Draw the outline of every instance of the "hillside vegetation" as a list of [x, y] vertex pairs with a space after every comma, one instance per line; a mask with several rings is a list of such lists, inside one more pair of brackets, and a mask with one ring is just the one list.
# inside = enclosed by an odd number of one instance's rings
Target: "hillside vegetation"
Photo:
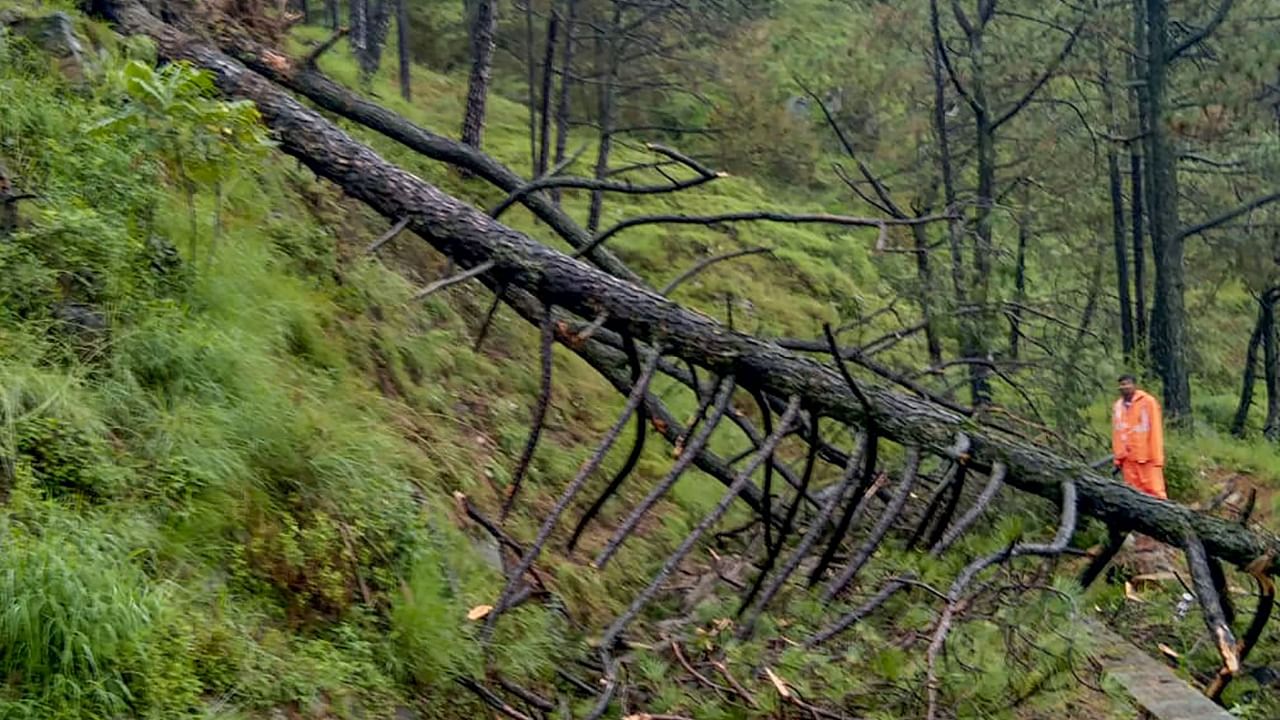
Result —
[[[667, 471], [672, 449], [651, 440], [620, 499], [610, 502], [575, 557], [562, 552], [565, 527], [538, 566], [552, 592], [509, 612], [486, 647], [475, 611], [496, 598], [505, 578], [501, 548], [467, 513], [467, 503], [497, 519], [539, 388], [538, 332], [501, 308], [479, 349], [472, 348], [492, 294], [472, 283], [413, 301], [416, 289], [447, 273], [445, 260], [407, 232], [374, 257], [364, 251], [390, 224], [276, 150], [251, 106], [219, 100], [207, 78], [184, 66], [155, 66], [154, 50], [66, 7], [93, 57], [82, 80], [68, 79], [43, 49], [0, 29], [0, 160], [15, 186], [36, 196], [21, 201], [18, 228], [0, 238], [0, 531], [6, 550], [0, 557], [0, 718], [462, 718], [492, 711], [457, 681], [492, 675], [562, 699], [576, 718], [593, 700], [573, 687], [594, 628], [614, 617], [723, 492], [708, 476], [690, 472], [605, 571], [587, 565], [623, 515]], [[799, 588], [765, 618], [752, 641], [733, 639], [733, 593], [709, 592], [723, 575], [740, 584], [750, 577], [731, 535], [702, 549], [647, 617], [620, 711], [706, 718], [778, 717], [795, 712], [752, 671], [765, 661], [804, 698], [881, 719], [918, 713], [928, 629], [936, 619], [928, 594], [905, 593], [823, 653], [804, 651], [788, 639], [818, 629], [822, 604]], [[723, 127], [756, 124], [740, 140], [696, 140], [741, 150], [727, 177], [679, 194], [609, 198], [601, 226], [640, 214], [757, 211], [858, 213], [829, 167], [839, 156], [822, 122], [777, 111], [779, 87], [856, 64], [882, 123], [907, 112], [924, 69], [876, 56], [867, 40], [917, 13], [880, 4], [795, 2], [737, 27], [718, 71]], [[658, 287], [704, 256], [761, 245], [773, 251], [722, 263], [679, 289], [673, 299], [762, 336], [819, 338], [823, 322], [857, 324], [843, 339], [855, 345], [900, 327], [899, 317], [877, 311], [913, 287], [909, 256], [875, 252], [877, 229], [755, 223], [699, 227], [652, 225], [634, 228], [609, 244], [628, 265]], [[1204, 678], [1217, 669], [1198, 617], [1175, 613], [1182, 587], [1151, 590], [1138, 610], [1117, 584], [1080, 592], [1067, 572], [1021, 577], [1026, 596], [956, 630], [943, 686], [959, 718], [1131, 717], [1132, 707], [1112, 687], [1097, 687], [1088, 631], [1070, 620], [1100, 608], [1138, 636], [1173, 646], [1188, 677]], [[1266, 408], [1254, 407], [1248, 440], [1227, 433], [1253, 312], [1246, 282], [1230, 279], [1191, 291], [1200, 358], [1197, 426], [1169, 434], [1171, 494], [1183, 502], [1207, 501], [1233, 473], [1263, 489], [1255, 521], [1273, 525], [1270, 490], [1280, 487], [1280, 451], [1256, 434]], [[580, 360], [557, 347], [550, 417], [521, 499], [504, 529], [528, 543], [555, 498], [615, 419], [624, 399]], [[1045, 359], [1022, 391], [999, 389], [1000, 400], [1040, 405], [1037, 436], [1083, 458], [1103, 455], [1112, 379], [1126, 364], [1108, 338]], [[399, 99], [390, 62], [365, 81], [344, 44], [319, 60], [322, 71], [424, 126], [452, 136], [464, 110], [466, 74], [414, 65], [414, 101]], [[491, 95], [484, 150], [527, 175], [528, 117], [513, 70], [500, 68], [500, 91]], [[342, 125], [387, 158], [476, 207], [491, 207], [506, 194], [346, 122]], [[969, 554], [997, 549], [1054, 522], [1042, 503], [1007, 496], [984, 530], [963, 541]], [[944, 588], [966, 560], [893, 550], [881, 551], [863, 573], [878, 579], [911, 569], [923, 582]], [[885, 133], [865, 151], [882, 166], [907, 165], [927, 126]], [[1226, 695], [1243, 717], [1272, 717], [1280, 700], [1245, 676]], [[1044, 298], [1061, 290], [1047, 274], [1093, 231], [1086, 228], [1034, 253], [1031, 268], [1044, 274]], [[693, 661], [723, 656], [725, 674], [695, 683], [670, 648], [677, 639]], [[654, 387], [680, 417], [695, 412], [693, 394], [669, 380]], [[513, 208], [502, 221], [558, 247], [564, 247], [525, 210]], [[920, 366], [921, 344], [915, 339], [883, 355], [893, 366]], [[720, 430], [711, 445], [724, 458], [751, 447], [740, 434]], [[630, 141], [614, 151], [615, 165], [653, 161], [655, 153]], [[329, 31], [304, 25], [287, 42], [301, 56]], [[1280, 659], [1272, 630], [1249, 660], [1261, 668]], [[591, 482], [600, 489], [627, 454], [617, 447]], [[752, 704], [718, 687], [741, 679], [758, 691]], [[574, 217], [586, 215], [587, 193], [566, 193], [565, 206]], [[568, 143], [590, 158], [597, 142], [584, 130]], [[811, 47], [814, 23], [847, 30]], [[780, 453], [799, 466], [806, 453], [793, 437]], [[1093, 524], [1075, 542], [1083, 549], [1106, 535]], [[414, 22], [456, 22], [434, 9]], [[836, 470], [819, 466], [814, 486], [832, 481]], [[895, 247], [911, 237], [899, 227], [888, 234]], [[840, 48], [839, 68], [820, 60]], [[856, 608], [869, 591], [839, 602]], [[737, 411], [759, 418], [745, 399]]]

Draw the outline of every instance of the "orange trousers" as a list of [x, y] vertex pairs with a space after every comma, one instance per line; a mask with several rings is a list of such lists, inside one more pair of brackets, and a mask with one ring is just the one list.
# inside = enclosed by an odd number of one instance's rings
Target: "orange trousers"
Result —
[[1140, 463], [1133, 461], [1122, 461], [1121, 470], [1124, 481], [1132, 487], [1147, 494], [1163, 499], [1167, 499], [1167, 493], [1163, 473], [1163, 468], [1150, 463]]

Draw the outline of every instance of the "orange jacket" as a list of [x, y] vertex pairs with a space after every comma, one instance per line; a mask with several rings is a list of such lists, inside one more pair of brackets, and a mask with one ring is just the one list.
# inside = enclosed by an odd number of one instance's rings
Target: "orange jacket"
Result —
[[1141, 463], [1151, 463], [1159, 467], [1164, 466], [1164, 451], [1161, 409], [1157, 399], [1142, 390], [1137, 390], [1128, 405], [1122, 398], [1116, 401], [1113, 408], [1113, 424], [1112, 443], [1116, 464], [1126, 460]]

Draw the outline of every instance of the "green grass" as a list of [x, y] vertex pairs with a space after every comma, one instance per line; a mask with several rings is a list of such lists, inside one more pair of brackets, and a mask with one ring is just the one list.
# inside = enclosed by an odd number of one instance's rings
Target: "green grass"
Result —
[[[105, 81], [79, 91], [58, 81], [38, 55], [0, 43], [0, 134], [8, 167], [43, 199], [24, 208], [24, 229], [0, 250], [0, 458], [12, 458], [14, 480], [0, 522], [9, 551], [0, 560], [0, 661], [11, 679], [0, 695], [0, 717], [266, 717], [284, 707], [305, 717], [391, 717], [399, 705], [442, 719], [475, 715], [477, 706], [452, 680], [482, 672], [485, 660], [467, 611], [493, 600], [502, 582], [489, 538], [458, 513], [454, 492], [495, 513], [524, 440], [537, 383], [536, 332], [504, 310], [481, 353], [468, 349], [488, 294], [469, 285], [412, 305], [412, 290], [444, 270], [444, 260], [406, 235], [385, 259], [364, 258], [361, 249], [388, 225], [281, 155], [242, 166], [225, 184], [224, 233], [212, 244], [214, 201], [208, 186], [196, 196], [199, 265], [171, 261], [190, 246], [188, 207], [143, 134], [125, 131], [106, 142], [84, 138], [83, 128], [117, 109], [124, 98]], [[682, 287], [675, 299], [718, 318], [733, 296], [737, 326], [764, 334], [815, 336], [821, 323], [864, 315], [891, 292], [890, 272], [867, 251], [876, 231], [746, 224], [734, 229], [644, 227], [619, 236], [613, 248], [656, 286], [706, 254], [758, 244], [775, 249], [774, 257], [739, 259]], [[551, 550], [539, 564], [567, 613], [534, 602], [504, 618], [496, 635], [495, 667], [532, 687], [550, 689], [556, 668], [587, 650], [584, 632], [613, 618], [724, 489], [691, 472], [605, 573]], [[925, 602], [902, 599], [884, 619], [859, 626], [835, 656], [787, 652], [779, 671], [813, 697], [909, 703], [901, 688], [922, 678], [921, 654], [894, 650], [889, 641], [935, 622]], [[579, 360], [558, 347], [553, 411], [510, 531], [521, 542], [532, 538], [545, 513], [623, 402]], [[1002, 611], [1052, 652], [1020, 673], [1000, 672], [971, 687], [967, 673], [944, 679], [965, 708], [997, 718], [999, 697], [1051, 673], [1042, 716], [1071, 699], [1053, 631], [1074, 609], [1052, 593], [1042, 602]], [[840, 210], [742, 177], [729, 177], [679, 197], [617, 197], [606, 203], [605, 224], [637, 214], [758, 209]], [[706, 649], [724, 649], [740, 678], [779, 638], [801, 639], [829, 615], [805, 593], [792, 592], [787, 612], [763, 621], [760, 639], [740, 646], [718, 622], [735, 611], [732, 598], [714, 597], [692, 609]], [[403, 103], [386, 67], [368, 91], [391, 108], [445, 134], [457, 124], [466, 83], [415, 67], [415, 102]], [[741, 709], [666, 679], [665, 656], [641, 653], [636, 665], [659, 710], [703, 717], [742, 717]], [[1235, 464], [1270, 479], [1280, 468], [1273, 450], [1201, 433], [1179, 444], [1176, 454], [1190, 466]], [[349, 128], [387, 157], [481, 208], [501, 194], [357, 128]], [[493, 97], [485, 149], [522, 172], [527, 158], [523, 105]], [[652, 438], [635, 476], [584, 542], [588, 555], [670, 462], [670, 449]], [[869, 585], [905, 567], [944, 587], [962, 563], [888, 552], [863, 571]], [[110, 330], [97, 338], [70, 333], [55, 320], [57, 304], [70, 298], [103, 311]], [[991, 551], [1013, 540], [1042, 508], [1028, 501], [990, 533], [965, 540], [967, 551]], [[999, 666], [999, 638], [979, 625], [957, 635], [965, 662]], [[323, 57], [322, 69], [355, 87], [355, 65], [341, 46]], [[659, 386], [677, 416], [693, 413], [696, 401], [686, 389]], [[551, 244], [560, 245], [522, 209], [504, 221]], [[88, 267], [100, 279], [64, 298], [59, 280]], [[627, 452], [615, 447], [578, 508], [590, 501]], [[725, 457], [745, 448], [740, 435], [723, 430], [711, 443]], [[565, 207], [576, 217], [585, 216], [586, 196], [569, 193]], [[664, 598], [646, 620], [687, 610]], [[648, 159], [643, 149], [622, 148], [617, 163]], [[907, 342], [890, 358], [912, 359], [921, 349]], [[787, 441], [782, 455], [799, 459], [799, 443]], [[303, 27], [298, 38], [315, 41], [324, 31]], [[815, 482], [830, 483], [835, 471], [822, 467]]]

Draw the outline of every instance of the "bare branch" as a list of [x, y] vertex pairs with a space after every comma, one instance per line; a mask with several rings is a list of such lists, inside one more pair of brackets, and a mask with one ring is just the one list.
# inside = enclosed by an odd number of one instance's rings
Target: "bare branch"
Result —
[[515, 502], [525, 475], [534, 455], [542, 431], [544, 427], [546, 414], [549, 408], [552, 388], [553, 349], [554, 335], [554, 315], [552, 306], [547, 305], [540, 327], [540, 390], [533, 412], [528, 438], [513, 473], [506, 499], [503, 504], [500, 519], [504, 522]]
[[1062, 483], [1061, 513], [1059, 527], [1054, 539], [1051, 544], [1016, 543], [1001, 551], [976, 559], [964, 568], [953, 583], [948, 593], [948, 601], [939, 620], [927, 651], [927, 677], [926, 681], [927, 707], [925, 720], [933, 720], [937, 717], [938, 697], [940, 686], [937, 675], [937, 660], [950, 630], [955, 616], [961, 608], [964, 591], [979, 573], [993, 565], [1018, 557], [1027, 556], [1052, 556], [1061, 554], [1066, 551], [1075, 530], [1077, 514], [1077, 492], [1075, 482], [1068, 479]]
[[856, 624], [880, 607], [899, 591], [908, 586], [917, 578], [914, 573], [909, 572], [902, 576], [891, 579], [885, 586], [863, 605], [843, 616], [833, 624], [811, 636], [804, 644], [805, 649], [810, 649], [822, 644]]
[[1177, 236], [1182, 239], [1205, 232], [1225, 224], [1239, 217], [1280, 199], [1280, 191], [1256, 198], [1214, 217], [1182, 230]]
[[[635, 420], [636, 435], [631, 450], [622, 467], [617, 471], [604, 490], [583, 515], [574, 529], [566, 546], [569, 552], [573, 551], [586, 527], [599, 513], [609, 498], [616, 494], [621, 485], [634, 469], [644, 449], [649, 420], [645, 403], [641, 403], [637, 408]], [[632, 383], [638, 383], [641, 367], [634, 341], [626, 335], [627, 352], [633, 368]]]
[[992, 121], [991, 130], [993, 132], [1024, 109], [1049, 79], [1054, 75], [1070, 53], [1090, 16], [1085, 16], [1071, 32], [1067, 40], [1057, 54], [1036, 80], [1019, 99], [1008, 110]]
[[678, 458], [666, 475], [631, 512], [625, 520], [621, 523], [595, 561], [595, 566], [602, 569], [613, 556], [633, 531], [643, 517], [670, 489], [693, 461], [702, 451], [728, 407], [735, 385], [733, 378], [729, 376], [722, 380], [711, 412], [703, 425], [693, 437], [689, 445], [681, 450]]
[[992, 469], [988, 483], [975, 500], [973, 505], [957, 523], [944, 533], [943, 537], [932, 547], [930, 554], [936, 557], [944, 552], [977, 521], [990, 505], [1002, 486], [1007, 469], [1003, 464], [997, 463]]
[[724, 261], [744, 256], [758, 254], [772, 254], [774, 249], [762, 247], [755, 247], [731, 251], [702, 259], [673, 279], [658, 292], [662, 295], [668, 295], [681, 284], [700, 273], [712, 265]]
[[348, 27], [340, 27], [328, 38], [317, 46], [303, 59], [302, 63], [305, 67], [314, 68], [320, 56], [333, 47], [338, 41], [349, 33]]
[[1204, 40], [1217, 29], [1225, 19], [1232, 7], [1234, 0], [1222, 0], [1214, 14], [1204, 26], [1190, 35], [1180, 43], [1169, 51], [1166, 57], [1167, 62], [1171, 62], [1177, 59], [1189, 49]]
[[600, 646], [606, 650], [613, 647], [626, 627], [655, 596], [667, 578], [688, 555], [707, 530], [720, 519], [736, 499], [740, 491], [749, 481], [754, 472], [766, 458], [773, 453], [784, 434], [788, 431], [798, 412], [800, 403], [798, 398], [792, 397], [773, 434], [768, 437], [752, 461], [738, 476], [713, 510], [695, 526], [674, 553], [670, 555], [649, 584], [603, 634]]
[[412, 300], [417, 301], [423, 300], [438, 291], [479, 276], [492, 269], [497, 264], [493, 261], [486, 261], [463, 272], [434, 282], [418, 291], [412, 296]]
[[826, 224], [851, 227], [873, 227], [879, 229], [889, 226], [908, 226], [943, 221], [952, 219], [951, 214], [922, 216], [917, 218], [890, 218], [882, 219], [817, 213], [813, 214], [793, 214], [770, 211], [746, 211], [709, 215], [695, 215], [673, 214], [638, 216], [624, 220], [601, 233], [589, 244], [575, 252], [574, 258], [590, 253], [619, 232], [637, 226], [652, 224], [698, 225], [709, 226], [721, 223], [744, 222], [773, 222], [789, 224]]
[[862, 546], [838, 577], [832, 580], [824, 590], [822, 597], [823, 603], [829, 603], [846, 590], [858, 573], [878, 548], [904, 507], [916, 481], [921, 460], [921, 453], [918, 448], [912, 447], [908, 450], [902, 477], [897, 489]]
[[869, 443], [876, 441], [863, 434], [859, 440], [858, 447], [850, 456], [840, 480], [836, 485], [829, 502], [823, 505], [819, 515], [811, 525], [780, 571], [758, 597], [750, 611], [746, 614], [739, 627], [738, 636], [741, 640], [749, 637], [759, 616], [798, 568], [806, 557], [837, 508], [848, 502], [863, 505], [862, 498], [846, 498], [859, 474], [863, 457], [868, 451]]
[[366, 249], [366, 254], [372, 254], [376, 252], [383, 246], [398, 236], [409, 224], [411, 218], [405, 217], [400, 220], [385, 233], [372, 243]]
[[565, 489], [543, 523], [534, 541], [517, 566], [508, 576], [506, 584], [487, 619], [483, 635], [486, 640], [490, 638], [497, 619], [507, 607], [520, 579], [540, 554], [560, 518], [613, 445], [621, 431], [644, 398], [657, 366], [661, 353], [656, 350], [647, 362], [618, 419], [605, 435], [596, 451], [582, 466], [576, 476]]

